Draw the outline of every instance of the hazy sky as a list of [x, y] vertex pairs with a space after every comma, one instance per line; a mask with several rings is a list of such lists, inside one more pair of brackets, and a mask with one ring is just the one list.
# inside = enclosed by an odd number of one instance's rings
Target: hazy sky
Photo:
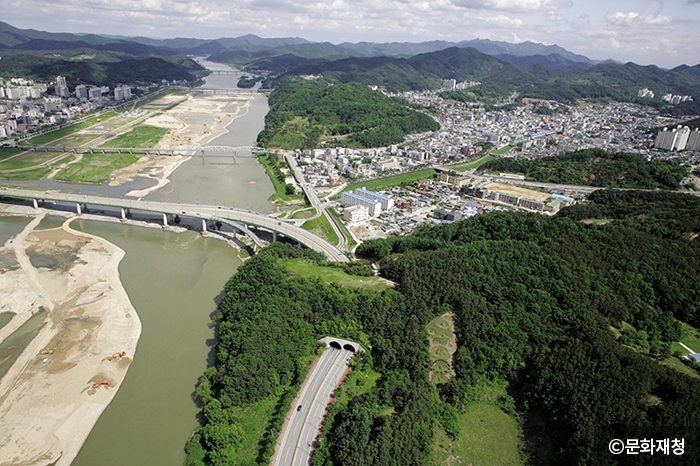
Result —
[[611, 58], [621, 61], [672, 67], [682, 64], [700, 64], [700, 0], [342, 0], [202, 0], [195, 2], [180, 0], [43, 0], [0, 0], [1, 20], [19, 28], [29, 28], [54, 32], [84, 32], [160, 38], [189, 37], [208, 39], [239, 36], [250, 33], [263, 37], [301, 37], [311, 41], [346, 42], [417, 42], [435, 40], [456, 41], [483, 38], [513, 42], [529, 41], [558, 45], [593, 59]]

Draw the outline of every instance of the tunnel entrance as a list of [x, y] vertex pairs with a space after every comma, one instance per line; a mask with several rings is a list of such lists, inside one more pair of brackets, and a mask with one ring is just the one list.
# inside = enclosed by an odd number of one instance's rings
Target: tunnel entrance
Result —
[[335, 341], [331, 341], [329, 345], [333, 348], [340, 350], [342, 349], [341, 344]]
[[349, 344], [345, 344], [343, 347], [343, 349], [348, 350], [346, 351], [356, 352], [356, 351], [355, 347]]

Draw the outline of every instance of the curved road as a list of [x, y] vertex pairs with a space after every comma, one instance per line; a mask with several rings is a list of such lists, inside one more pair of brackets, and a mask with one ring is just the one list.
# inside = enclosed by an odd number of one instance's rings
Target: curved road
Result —
[[206, 219], [237, 222], [241, 224], [257, 226], [286, 236], [310, 248], [327, 256], [330, 260], [344, 262], [350, 261], [336, 246], [310, 232], [285, 221], [254, 212], [230, 207], [180, 204], [79, 195], [47, 191], [43, 193], [35, 191], [7, 188], [0, 190], [0, 196], [13, 198], [43, 200], [61, 203], [131, 209], [164, 214]]

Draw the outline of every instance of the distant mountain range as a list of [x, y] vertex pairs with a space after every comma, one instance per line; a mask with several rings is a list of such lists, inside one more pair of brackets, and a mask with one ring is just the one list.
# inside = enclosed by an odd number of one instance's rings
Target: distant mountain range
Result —
[[[519, 95], [569, 102], [581, 99], [610, 99], [643, 103], [677, 113], [700, 113], [700, 66], [680, 66], [671, 70], [631, 63], [595, 62], [582, 55], [574, 54], [558, 46], [526, 42], [518, 44], [478, 39], [456, 43], [443, 41], [415, 43], [318, 43], [299, 38], [266, 39], [253, 35], [212, 40], [181, 38], [159, 40], [142, 37], [103, 36], [91, 34], [52, 33], [18, 29], [0, 21], [0, 74], [7, 76], [12, 71], [24, 70], [21, 63], [32, 63], [34, 76], [59, 69], [69, 75], [71, 67], [83, 71], [74, 73], [77, 80], [98, 78], [111, 82], [116, 78], [105, 76], [119, 69], [104, 64], [128, 61], [130, 68], [147, 70], [150, 78], [157, 78], [159, 66], [170, 80], [176, 75], [184, 76], [198, 66], [185, 55], [206, 56], [211, 60], [254, 71], [264, 71], [284, 79], [289, 76], [303, 74], [322, 75], [331, 82], [357, 82], [385, 87], [390, 90], [437, 89], [445, 78], [483, 83], [469, 90], [480, 98], [499, 98], [517, 91]], [[670, 108], [659, 99], [662, 92], [694, 96], [694, 100]], [[657, 93], [654, 100], [637, 98], [637, 90], [646, 86]], [[153, 60], [162, 60], [175, 66], [157, 65]], [[150, 60], [150, 63], [138, 65], [140, 60]], [[97, 63], [102, 70], [94, 71]]]

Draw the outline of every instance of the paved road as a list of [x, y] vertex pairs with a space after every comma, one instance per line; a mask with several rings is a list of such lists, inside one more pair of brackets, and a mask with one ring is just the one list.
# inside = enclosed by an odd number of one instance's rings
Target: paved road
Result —
[[284, 435], [275, 462], [275, 466], [307, 466], [314, 448], [314, 444], [326, 407], [330, 403], [332, 393], [348, 366], [348, 362], [353, 353], [345, 349], [339, 350], [329, 346], [324, 352], [300, 395], [297, 406], [293, 407], [292, 415]]
[[346, 262], [350, 260], [340, 250], [325, 240], [293, 224], [255, 212], [230, 207], [181, 204], [79, 195], [56, 192], [44, 192], [7, 188], [0, 191], [0, 196], [15, 198], [33, 199], [67, 203], [82, 204], [94, 206], [132, 209], [153, 212], [170, 215], [175, 215], [213, 220], [219, 220], [223, 222], [231, 221], [248, 225], [254, 225], [286, 236], [326, 255], [330, 260]]
[[325, 216], [338, 237], [339, 241], [337, 247], [339, 249], [345, 249], [347, 245], [347, 239], [342, 230], [335, 220], [326, 210], [326, 205], [319, 198], [313, 186], [309, 186], [306, 181], [301, 170], [296, 162], [294, 156], [289, 153], [285, 153], [285, 158], [293, 173], [295, 178], [303, 190], [310, 203], [317, 211], [317, 215], [311, 218], [315, 218], [321, 214]]

